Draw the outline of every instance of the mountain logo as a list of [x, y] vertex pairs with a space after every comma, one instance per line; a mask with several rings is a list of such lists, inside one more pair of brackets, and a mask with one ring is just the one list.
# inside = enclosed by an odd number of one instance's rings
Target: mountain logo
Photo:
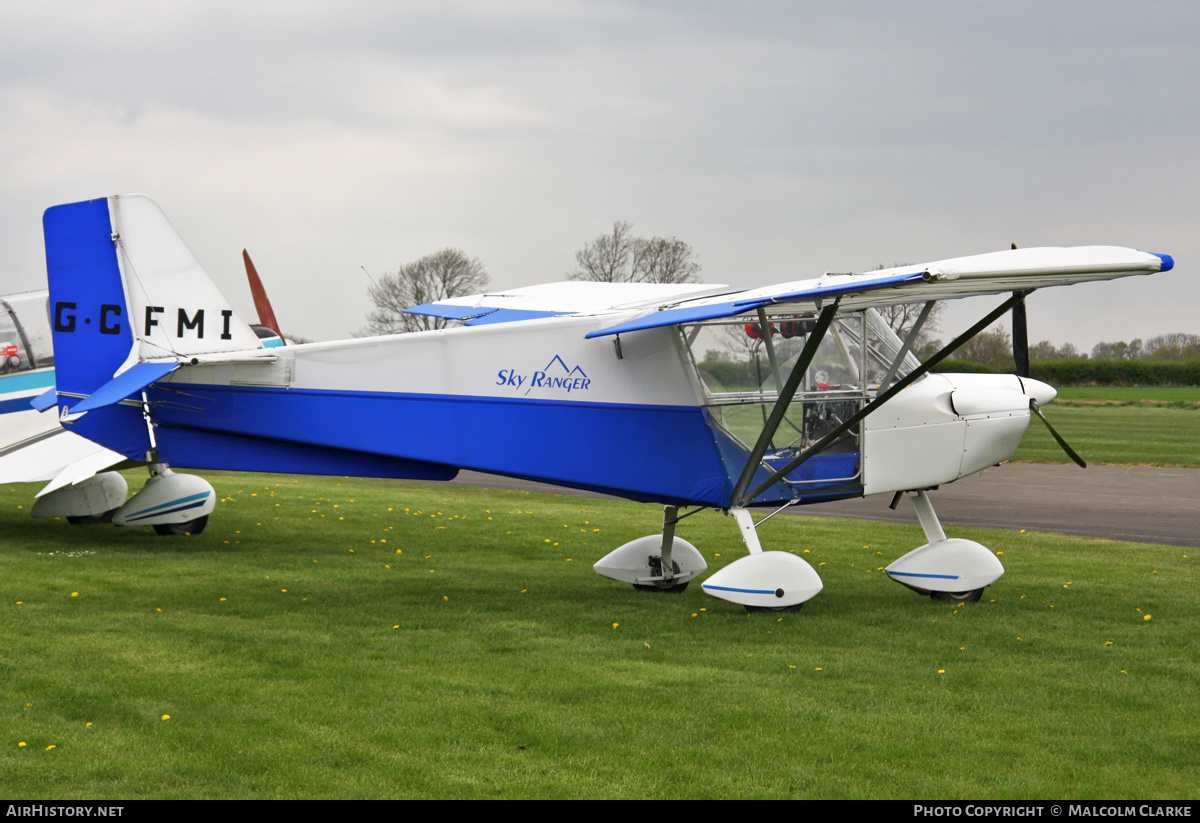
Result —
[[543, 369], [531, 373], [510, 369], [501, 369], [498, 373], [495, 385], [508, 387], [516, 391], [525, 388], [524, 397], [534, 389], [562, 391], [567, 393], [590, 390], [591, 380], [583, 369], [577, 365], [570, 367], [557, 353]]

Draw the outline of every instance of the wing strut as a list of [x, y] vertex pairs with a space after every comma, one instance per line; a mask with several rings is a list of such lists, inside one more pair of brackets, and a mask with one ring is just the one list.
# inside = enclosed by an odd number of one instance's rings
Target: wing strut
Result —
[[[752, 479], [794, 396], [826, 332], [836, 315], [840, 301], [840, 296], [829, 306], [822, 310], [785, 384], [779, 387], [776, 367], [776, 379], [779, 390], [777, 401], [759, 436], [732, 494], [732, 499], [739, 505], [744, 505], [743, 496]], [[769, 340], [770, 330], [764, 318], [762, 332], [765, 340]], [[772, 356], [772, 366], [776, 365]]]
[[1004, 314], [1017, 302], [1023, 299], [1023, 293], [1016, 293], [966, 331], [957, 337], [918, 367], [842, 423], [831, 432], [774, 473], [750, 492], [739, 497], [736, 487], [733, 497], [737, 505], [743, 506], [783, 477], [834, 442], [847, 431], [898, 393], [928, 372], [955, 350]]
[[936, 301], [930, 300], [925, 303], [904, 341], [900, 350], [895, 357], [886, 374], [880, 382], [878, 391], [886, 390], [907, 355], [915, 343], [926, 320], [930, 313]]

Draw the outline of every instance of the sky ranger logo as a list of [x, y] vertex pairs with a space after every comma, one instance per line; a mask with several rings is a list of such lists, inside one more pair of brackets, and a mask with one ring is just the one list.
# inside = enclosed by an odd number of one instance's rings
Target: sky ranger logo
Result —
[[559, 355], [555, 355], [543, 370], [535, 371], [532, 375], [520, 373], [515, 369], [501, 369], [498, 373], [495, 385], [508, 387], [517, 392], [524, 388], [524, 395], [528, 395], [534, 388], [551, 389], [567, 392], [585, 391], [589, 389], [591, 380], [579, 366], [568, 367]]

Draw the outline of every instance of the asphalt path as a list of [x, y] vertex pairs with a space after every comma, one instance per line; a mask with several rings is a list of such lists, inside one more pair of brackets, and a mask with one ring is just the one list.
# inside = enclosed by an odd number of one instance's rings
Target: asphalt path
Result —
[[[955, 526], [1024, 529], [1124, 541], [1200, 547], [1200, 469], [1191, 469], [1093, 465], [1084, 470], [1072, 465], [1007, 464], [944, 486], [929, 495], [945, 529]], [[911, 503], [903, 500], [896, 511], [889, 510], [890, 494], [796, 507], [788, 513], [911, 523], [918, 523]], [[460, 473], [454, 484], [597, 497], [605, 496], [545, 484], [465, 471]]]

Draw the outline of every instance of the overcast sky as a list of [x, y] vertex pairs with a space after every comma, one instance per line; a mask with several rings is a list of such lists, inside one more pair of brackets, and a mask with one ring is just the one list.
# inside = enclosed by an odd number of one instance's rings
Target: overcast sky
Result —
[[[450, 245], [482, 260], [497, 287], [564, 280], [581, 245], [619, 220], [631, 221], [639, 234], [677, 236], [697, 249], [706, 281], [753, 285], [1020, 246], [1110, 244], [1173, 254], [1178, 266], [1169, 274], [1039, 292], [1030, 299], [1030, 336], [1080, 346], [1176, 331], [1200, 333], [1195, 265], [1200, 259], [1200, 9], [1188, 2], [886, 3], [549, 2], [12, 2], [0, 0], [0, 238], [7, 253], [1, 292], [45, 287], [40, 214], [50, 205], [137, 191], [156, 198], [225, 293], [252, 316], [239, 251], [250, 249], [285, 331], [320, 339], [342, 338], [364, 324], [368, 271], [375, 276]], [[945, 331], [965, 327], [997, 301], [956, 306]]]

